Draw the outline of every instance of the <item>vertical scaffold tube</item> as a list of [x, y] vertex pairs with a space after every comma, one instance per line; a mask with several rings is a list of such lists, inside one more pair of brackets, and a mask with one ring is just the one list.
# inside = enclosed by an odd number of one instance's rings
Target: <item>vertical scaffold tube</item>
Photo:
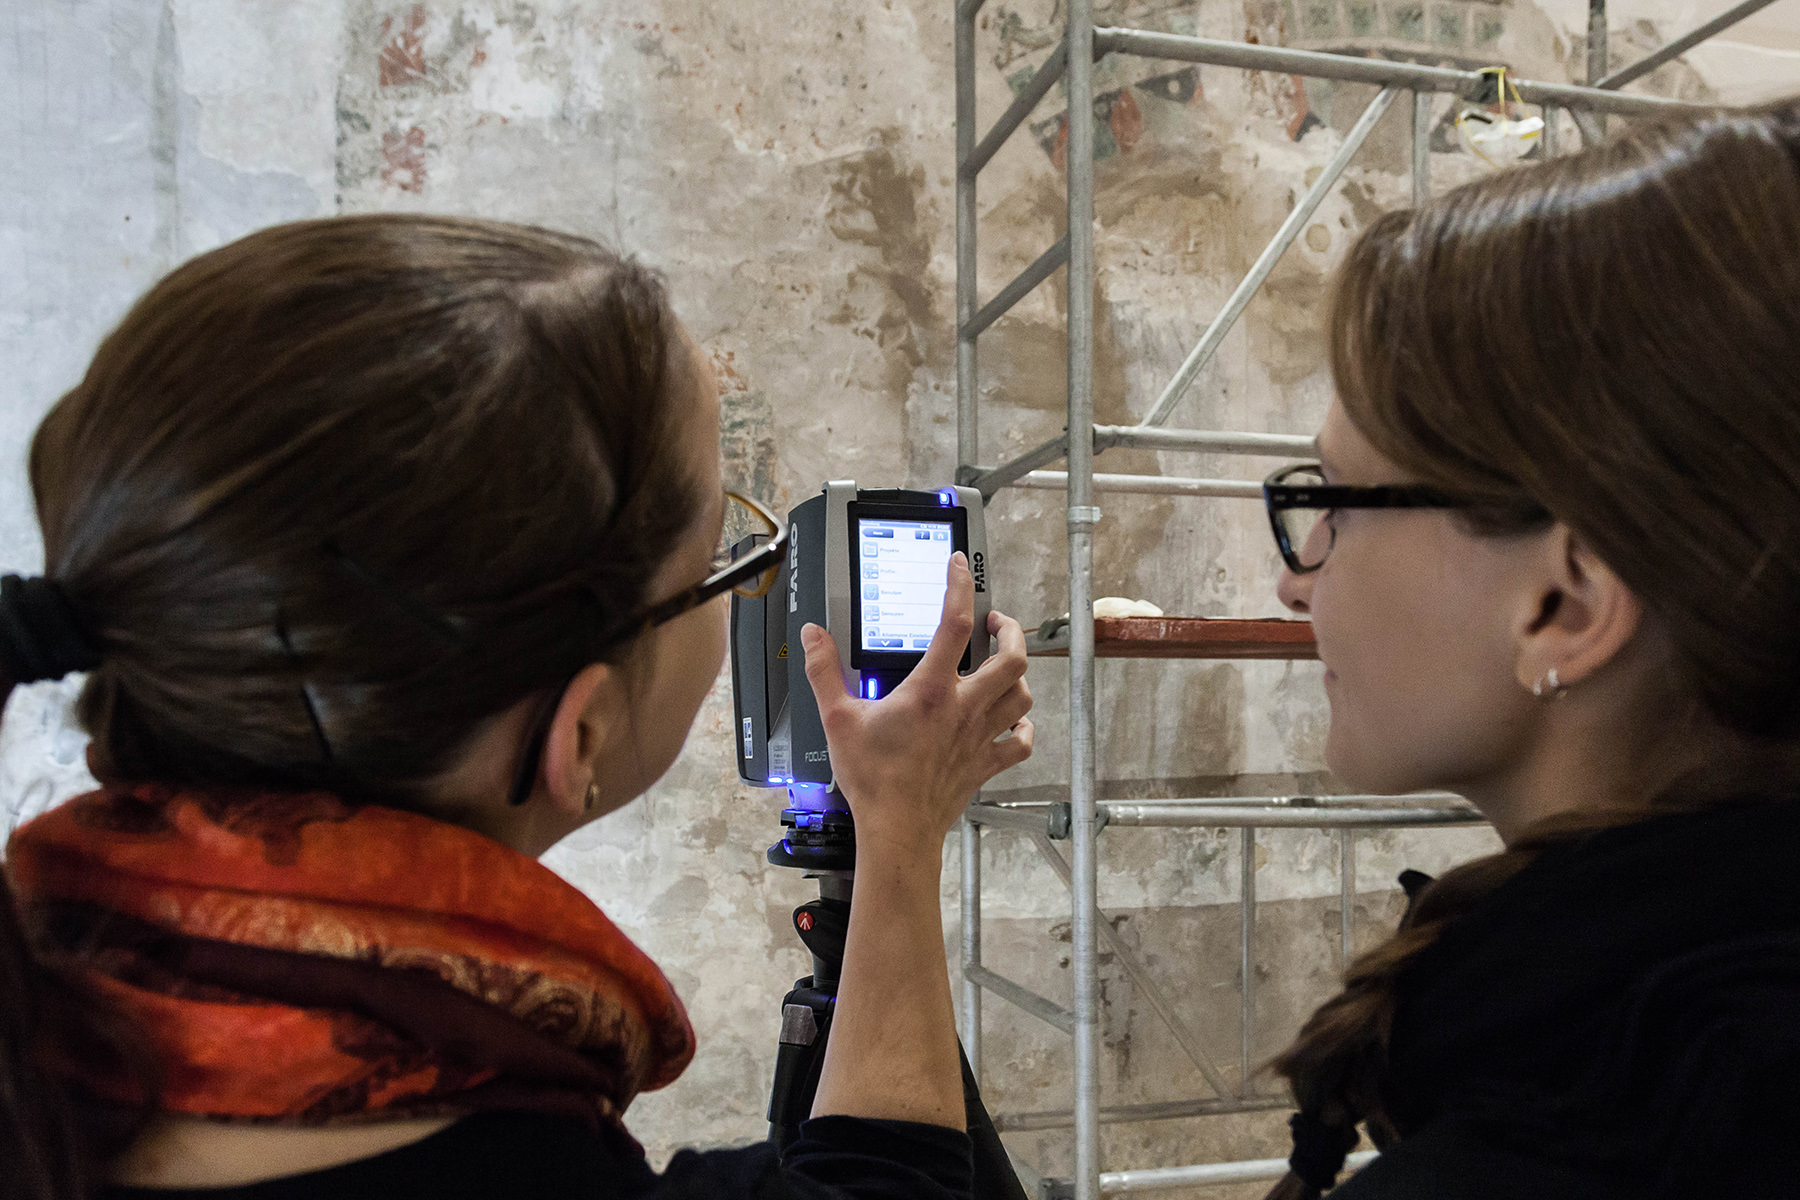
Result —
[[1411, 161], [1413, 192], [1413, 208], [1424, 207], [1430, 197], [1429, 140], [1432, 95], [1425, 92], [1413, 92], [1413, 116], [1411, 146]]
[[[958, 435], [955, 480], [961, 484], [979, 459], [979, 442], [976, 335], [965, 332], [977, 306], [977, 174], [968, 167], [976, 143], [975, 50], [976, 5], [951, 0], [955, 14], [956, 223], [957, 421]], [[972, 1071], [979, 1084], [982, 1071], [981, 1023], [982, 988], [968, 977], [968, 967], [981, 965], [980, 828], [965, 817], [961, 825], [962, 860], [960, 906], [963, 971], [960, 980], [962, 1042]]]
[[1240, 1095], [1247, 1097], [1252, 1094], [1253, 1044], [1255, 1022], [1256, 832], [1254, 828], [1246, 827], [1241, 830], [1241, 1007], [1240, 1018], [1241, 1056]]
[[961, 1037], [967, 1059], [978, 1084], [982, 1076], [981, 1019], [982, 993], [981, 986], [968, 977], [969, 967], [981, 967], [981, 827], [965, 816], [961, 823], [961, 959], [963, 970], [960, 983], [961, 1007]]
[[1095, 671], [1091, 565], [1093, 529], [1099, 514], [1093, 506], [1093, 298], [1095, 285], [1093, 171], [1094, 148], [1092, 0], [1070, 0], [1067, 30], [1068, 63], [1067, 212], [1069, 244], [1068, 281], [1068, 555], [1071, 643], [1069, 657], [1071, 839], [1073, 843], [1072, 882], [1072, 962], [1075, 1024], [1074, 1041], [1075, 1200], [1099, 1200], [1099, 991], [1097, 978], [1095, 752]]
[[1587, 36], [1587, 81], [1590, 85], [1598, 82], [1608, 74], [1608, 42], [1609, 36], [1606, 0], [1589, 0]]
[[975, 34], [976, 6], [952, 0], [956, 10], [955, 33], [956, 144], [957, 174], [955, 197], [957, 362], [957, 420], [958, 434], [956, 483], [966, 483], [965, 472], [979, 461], [979, 429], [976, 334], [965, 333], [977, 310], [977, 174], [968, 167], [976, 143], [975, 62]]
[[[1608, 74], [1609, 55], [1608, 50], [1609, 33], [1606, 0], [1589, 0], [1587, 36], [1587, 84], [1596, 84]], [[1606, 132], [1607, 121], [1605, 112], [1593, 111], [1584, 114], [1593, 130], [1591, 144], [1603, 140]], [[1584, 137], [1588, 133], [1584, 127]]]
[[1356, 891], [1354, 829], [1345, 828], [1339, 831], [1340, 845], [1340, 890], [1341, 916], [1340, 933], [1342, 967], [1346, 972], [1352, 958], [1354, 937], [1354, 910]]

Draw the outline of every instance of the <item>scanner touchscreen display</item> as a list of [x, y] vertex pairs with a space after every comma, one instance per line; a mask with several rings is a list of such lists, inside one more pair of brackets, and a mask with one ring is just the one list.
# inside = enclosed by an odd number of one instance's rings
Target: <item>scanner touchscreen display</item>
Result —
[[857, 517], [860, 604], [858, 638], [863, 651], [914, 654], [926, 650], [939, 624], [945, 595], [948, 560], [956, 548], [951, 520], [913, 520], [878, 517]]

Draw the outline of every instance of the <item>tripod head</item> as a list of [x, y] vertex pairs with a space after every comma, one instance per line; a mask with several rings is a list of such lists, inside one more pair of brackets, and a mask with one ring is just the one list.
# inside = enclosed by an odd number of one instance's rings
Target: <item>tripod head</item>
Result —
[[813, 987], [834, 994], [841, 970], [855, 867], [855, 836], [853, 819], [841, 791], [816, 785], [795, 785], [789, 788], [790, 804], [780, 816], [787, 835], [769, 848], [765, 856], [772, 865], [798, 869], [819, 880], [820, 898], [794, 911], [795, 930], [812, 955], [814, 969], [810, 980], [797, 981], [796, 988]]
[[824, 878], [826, 874], [849, 876], [853, 874], [855, 862], [854, 822], [843, 795], [836, 788], [813, 784], [794, 784], [788, 788], [790, 804], [781, 814], [781, 824], [786, 832], [781, 840], [768, 849], [767, 858], [771, 865], [795, 868]]

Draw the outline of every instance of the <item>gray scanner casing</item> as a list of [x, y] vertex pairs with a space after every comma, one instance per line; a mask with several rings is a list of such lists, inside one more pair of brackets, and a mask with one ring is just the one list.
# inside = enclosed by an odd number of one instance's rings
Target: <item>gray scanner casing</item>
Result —
[[[789, 548], [784, 569], [770, 593], [760, 600], [733, 598], [731, 643], [739, 773], [752, 786], [833, 785], [834, 775], [820, 716], [806, 673], [799, 632], [807, 622], [823, 626], [835, 639], [846, 686], [861, 696], [865, 674], [893, 678], [893, 670], [864, 671], [852, 666], [853, 628], [852, 588], [857, 584], [849, 505], [858, 500], [886, 505], [917, 505], [929, 517], [945, 512], [940, 492], [897, 489], [859, 490], [853, 481], [831, 481], [815, 496], [796, 506], [789, 514]], [[974, 628], [964, 670], [977, 668], [991, 654], [983, 501], [978, 489], [951, 488], [966, 523], [967, 552], [974, 581]]]

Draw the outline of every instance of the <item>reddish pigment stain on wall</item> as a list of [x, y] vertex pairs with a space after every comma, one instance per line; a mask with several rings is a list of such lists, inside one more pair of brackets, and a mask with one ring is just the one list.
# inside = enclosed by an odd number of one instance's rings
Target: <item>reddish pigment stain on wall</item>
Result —
[[422, 192], [427, 177], [424, 131], [415, 124], [402, 133], [391, 131], [382, 133], [382, 182], [399, 190], [416, 193]]
[[421, 3], [410, 10], [397, 33], [394, 29], [394, 17], [383, 18], [382, 27], [383, 42], [379, 57], [379, 84], [384, 87], [425, 80], [426, 71], [422, 33], [426, 20], [425, 7]]

